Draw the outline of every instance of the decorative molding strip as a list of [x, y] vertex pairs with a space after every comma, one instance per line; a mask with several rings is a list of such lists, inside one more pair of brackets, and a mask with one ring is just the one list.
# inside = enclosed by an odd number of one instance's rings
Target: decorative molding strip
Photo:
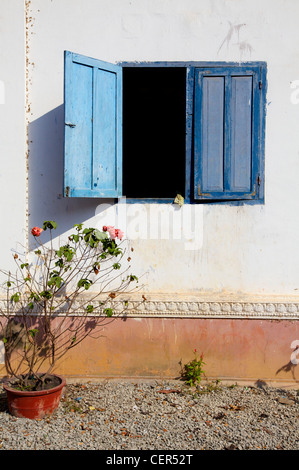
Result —
[[[109, 307], [113, 309], [116, 316], [136, 317], [139, 318], [146, 317], [169, 318], [204, 318], [251, 319], [292, 320], [299, 320], [299, 299], [282, 301], [259, 300], [255, 301], [249, 300], [201, 300], [195, 299], [189, 300], [176, 298], [172, 301], [170, 293], [165, 299], [165, 295], [154, 299], [141, 300], [141, 295], [130, 299], [110, 300], [103, 308], [101, 300], [92, 301], [96, 311], [89, 316], [94, 316], [97, 311], [99, 315], [103, 314], [103, 309]], [[80, 303], [72, 305], [72, 311], [67, 313], [70, 316], [77, 316], [86, 315]], [[65, 304], [55, 308], [54, 314], [64, 316], [67, 311], [67, 302]], [[4, 303], [0, 301], [0, 307], [5, 311]], [[10, 313], [17, 315], [18, 311], [16, 309]], [[33, 315], [39, 313], [32, 311]]]
[[127, 316], [135, 316], [142, 317], [146, 316], [155, 317], [204, 318], [258, 319], [266, 319], [279, 320], [283, 319], [292, 320], [299, 320], [299, 303], [279, 303], [265, 302], [267, 303], [255, 302], [221, 301], [209, 301], [202, 302], [194, 301], [150, 301], [134, 307], [134, 301], [132, 306], [128, 306]]

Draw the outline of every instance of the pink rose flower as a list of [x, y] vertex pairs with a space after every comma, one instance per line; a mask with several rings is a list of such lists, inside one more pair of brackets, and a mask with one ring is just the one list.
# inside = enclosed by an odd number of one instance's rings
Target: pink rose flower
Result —
[[102, 228], [104, 232], [108, 232], [112, 240], [113, 239], [117, 238], [121, 241], [124, 235], [123, 231], [120, 229], [115, 229], [115, 227], [113, 226], [103, 226], [103, 228]]
[[116, 237], [116, 229], [112, 226], [108, 226], [107, 229], [108, 232], [111, 238], [111, 239], [115, 239]]
[[43, 229], [38, 227], [33, 227], [31, 231], [32, 235], [36, 237], [39, 237], [43, 231]]

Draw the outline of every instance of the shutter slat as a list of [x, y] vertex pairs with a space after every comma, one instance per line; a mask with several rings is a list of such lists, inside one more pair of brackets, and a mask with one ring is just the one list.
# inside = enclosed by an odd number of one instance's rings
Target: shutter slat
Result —
[[[66, 58], [66, 66], [67, 72], [65, 75], [65, 100], [68, 105], [65, 108], [65, 183], [65, 187], [69, 187], [71, 181], [72, 187], [79, 188], [85, 188], [89, 183], [91, 175], [91, 162], [92, 156], [91, 152], [92, 132], [92, 68], [86, 67], [82, 67], [76, 64], [72, 64], [69, 55]], [[78, 94], [77, 91], [80, 85], [85, 88], [82, 93]]]
[[231, 151], [228, 157], [230, 160], [229, 185], [228, 190], [233, 191], [241, 191], [248, 192], [251, 190], [252, 174], [252, 144], [251, 146], [252, 133], [252, 77], [245, 77], [232, 77], [231, 82], [232, 87], [231, 124]]
[[93, 134], [93, 142], [94, 146], [93, 157], [93, 185], [95, 189], [99, 186], [101, 191], [117, 188], [117, 182], [116, 178], [117, 170], [116, 166], [117, 162], [116, 158], [110, 158], [116, 155], [117, 149], [115, 135], [116, 137], [115, 102], [116, 74], [97, 69], [94, 69], [94, 111]]
[[202, 176], [203, 180], [202, 187], [202, 192], [219, 191], [223, 191], [223, 161], [224, 109], [224, 81], [223, 77], [203, 77], [202, 114]]

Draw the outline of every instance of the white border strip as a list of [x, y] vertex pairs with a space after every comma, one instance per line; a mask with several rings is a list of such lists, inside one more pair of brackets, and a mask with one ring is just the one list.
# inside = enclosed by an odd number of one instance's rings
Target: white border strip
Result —
[[[244, 301], [200, 301], [194, 300], [190, 301], [186, 300], [145, 300], [144, 302], [134, 299], [124, 300], [110, 300], [109, 305], [115, 312], [115, 316], [138, 317], [179, 318], [204, 318], [245, 319], [297, 320], [299, 320], [299, 302], [282, 302], [258, 301], [254, 302]], [[86, 315], [79, 306], [74, 304], [72, 311], [67, 313], [70, 316], [77, 316]], [[63, 317], [67, 312], [62, 308], [52, 313]], [[95, 308], [98, 304], [98, 310], [100, 313], [100, 301], [93, 302]], [[18, 313], [17, 308], [10, 313], [17, 315]], [[38, 315], [38, 312], [33, 311], [31, 315]], [[3, 310], [5, 309], [5, 305], [1, 301]], [[89, 316], [96, 316], [92, 312]]]

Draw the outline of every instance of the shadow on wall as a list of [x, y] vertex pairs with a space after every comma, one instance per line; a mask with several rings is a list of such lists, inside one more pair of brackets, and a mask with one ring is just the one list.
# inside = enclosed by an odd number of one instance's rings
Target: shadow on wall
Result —
[[290, 372], [292, 376], [292, 379], [297, 383], [299, 383], [299, 380], [297, 380], [295, 375], [296, 367], [298, 365], [293, 364], [290, 360], [289, 362], [281, 367], [276, 371], [276, 375], [277, 375], [281, 372], [288, 373]]
[[[29, 124], [28, 134], [29, 144], [29, 227], [38, 226], [42, 226], [43, 221], [48, 220], [54, 220], [58, 225], [55, 236], [58, 236], [69, 230], [77, 223], [82, 223], [95, 216], [96, 209], [99, 204], [110, 203], [114, 201], [88, 198], [63, 198], [63, 191], [64, 153], [64, 105], [61, 105], [54, 109]], [[47, 231], [44, 235], [44, 240], [47, 241]]]

